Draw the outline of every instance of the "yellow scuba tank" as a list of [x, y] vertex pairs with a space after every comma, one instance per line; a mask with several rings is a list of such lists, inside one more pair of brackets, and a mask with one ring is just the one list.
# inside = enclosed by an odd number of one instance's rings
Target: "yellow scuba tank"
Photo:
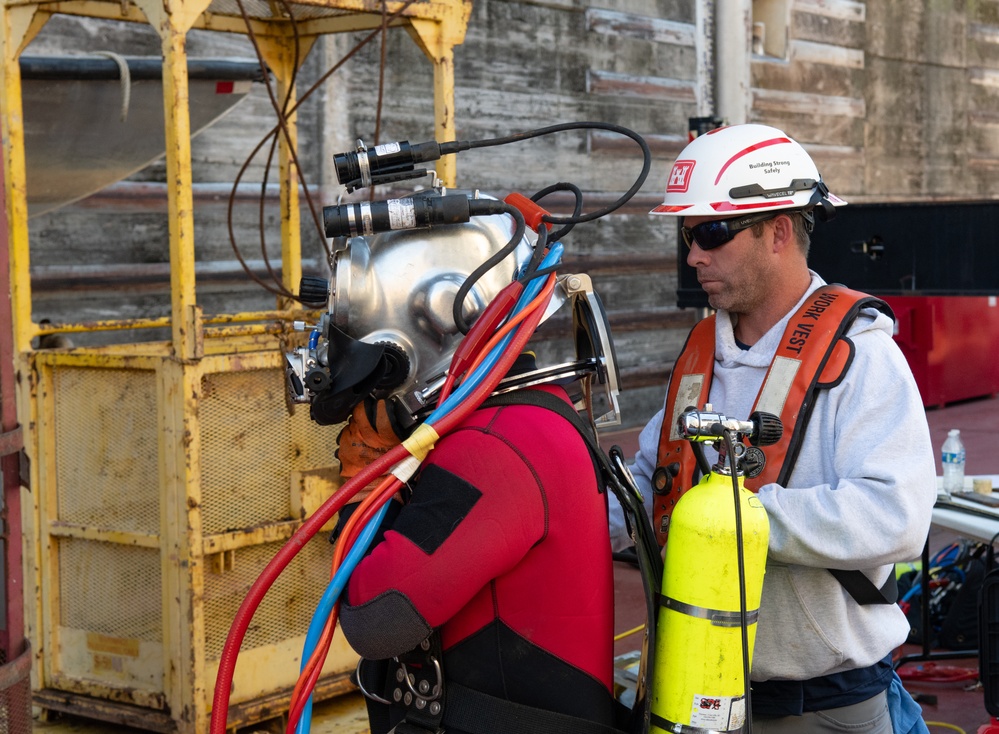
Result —
[[[650, 733], [681, 734], [685, 732], [741, 732], [747, 716], [746, 675], [751, 662], [769, 539], [769, 522], [761, 501], [743, 486], [740, 460], [747, 449], [737, 438], [765, 436], [765, 444], [781, 434], [780, 419], [767, 415], [762, 418], [766, 430], [761, 430], [759, 413], [750, 422], [732, 421], [716, 413], [689, 410], [680, 417], [681, 433], [694, 442], [718, 442], [723, 429], [729, 431], [736, 461], [728, 462], [725, 450], [711, 472], [678, 499], [670, 520], [656, 632], [655, 669], [652, 678]], [[735, 465], [738, 484], [738, 515], [730, 463]], [[745, 636], [743, 632], [741, 588], [745, 588]], [[744, 583], [740, 582], [739, 542]]]

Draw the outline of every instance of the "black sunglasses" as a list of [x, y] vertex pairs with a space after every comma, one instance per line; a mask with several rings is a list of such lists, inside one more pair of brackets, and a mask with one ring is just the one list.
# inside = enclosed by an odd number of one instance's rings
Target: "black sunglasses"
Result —
[[786, 212], [782, 211], [769, 211], [729, 219], [708, 221], [700, 223], [689, 228], [681, 226], [681, 235], [686, 245], [689, 249], [695, 241], [702, 250], [711, 250], [726, 244], [736, 237], [739, 232], [756, 224], [770, 220]]

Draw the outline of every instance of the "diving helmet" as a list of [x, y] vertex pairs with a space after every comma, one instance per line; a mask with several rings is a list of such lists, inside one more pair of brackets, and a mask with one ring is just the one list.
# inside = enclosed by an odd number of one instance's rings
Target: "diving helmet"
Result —
[[[345, 420], [354, 406], [370, 394], [380, 398], [397, 397], [415, 412], [441, 383], [456, 347], [464, 336], [453, 316], [455, 299], [467, 278], [488, 259], [510, 245], [516, 230], [515, 221], [507, 214], [474, 217], [466, 223], [438, 225], [431, 228], [392, 231], [346, 239], [332, 253], [327, 308], [319, 326], [319, 338], [310, 343], [316, 365], [301, 364], [299, 381], [314, 394], [312, 413], [316, 421], [327, 425]], [[532, 243], [525, 235], [508, 256], [476, 278], [462, 300], [461, 314], [465, 323], [470, 325], [501, 290], [522, 273], [533, 253]], [[291, 375], [292, 396], [303, 402], [309, 400]], [[565, 297], [556, 294], [548, 311], [555, 311]]]
[[[529, 230], [514, 244], [517, 226], [510, 214], [474, 216], [467, 222], [418, 229], [403, 229], [340, 240], [331, 257], [332, 280], [322, 285], [327, 308], [307, 345], [288, 354], [290, 395], [297, 402], [310, 402], [312, 419], [327, 426], [347, 419], [354, 407], [368, 396], [390, 400], [396, 423], [405, 427], [420, 419], [435, 406], [454, 353], [467, 330], [455, 322], [455, 300], [461, 298], [460, 322], [470, 326], [504, 287], [524, 275], [534, 254], [535, 233]], [[572, 300], [576, 361], [510, 376], [500, 383], [499, 392], [556, 380], [573, 380], [595, 372], [608, 395], [609, 412], [597, 425], [613, 425], [620, 421], [617, 405], [617, 369], [605, 313], [587, 275], [571, 275], [559, 280], [542, 320], [549, 318], [567, 300]], [[483, 264], [501, 257], [491, 268]], [[482, 194], [466, 194], [471, 197], [490, 198]]]

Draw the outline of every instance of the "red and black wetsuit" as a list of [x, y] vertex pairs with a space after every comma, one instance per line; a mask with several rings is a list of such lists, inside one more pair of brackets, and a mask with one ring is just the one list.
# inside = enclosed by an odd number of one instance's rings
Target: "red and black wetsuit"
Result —
[[[612, 688], [613, 648], [613, 578], [605, 503], [585, 441], [565, 419], [546, 409], [525, 404], [479, 409], [435, 446], [421, 470], [409, 499], [382, 538], [353, 572], [340, 611], [340, 624], [351, 646], [366, 660], [387, 659], [414, 649], [436, 628], [441, 634], [445, 691], [450, 682], [509, 701], [611, 725], [615, 722]], [[377, 734], [396, 724], [403, 710], [388, 715], [372, 713], [372, 731]], [[391, 668], [384, 689], [373, 691], [392, 701], [397, 681]], [[568, 400], [562, 388], [543, 386], [545, 390]], [[487, 721], [482, 731], [496, 731]], [[449, 734], [463, 734], [452, 726]]]

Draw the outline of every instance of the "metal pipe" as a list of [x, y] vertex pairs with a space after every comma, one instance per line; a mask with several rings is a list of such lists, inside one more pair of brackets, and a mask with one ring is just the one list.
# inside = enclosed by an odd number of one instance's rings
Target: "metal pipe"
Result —
[[715, 40], [716, 96], [715, 103], [716, 113], [730, 124], [738, 124], [747, 122], [751, 103], [750, 59], [752, 12], [751, 0], [718, 0], [716, 7]]
[[715, 41], [715, 0], [698, 0], [695, 9], [695, 38], [697, 106], [697, 115], [704, 117], [715, 114], [715, 82], [716, 66], [714, 57]]
[[[0, 437], [3, 450], [0, 454], [0, 472], [2, 476], [2, 509], [0, 519], [3, 525], [2, 536], [3, 569], [4, 573], [2, 619], [0, 623], [0, 643], [5, 661], [13, 661], [24, 649], [24, 628], [21, 505], [20, 454], [23, 444], [17, 417], [14, 363], [15, 354], [13, 314], [9, 287], [6, 295], [0, 297], [0, 405]], [[10, 256], [4, 188], [4, 166], [0, 163], [0, 282], [10, 284]]]

